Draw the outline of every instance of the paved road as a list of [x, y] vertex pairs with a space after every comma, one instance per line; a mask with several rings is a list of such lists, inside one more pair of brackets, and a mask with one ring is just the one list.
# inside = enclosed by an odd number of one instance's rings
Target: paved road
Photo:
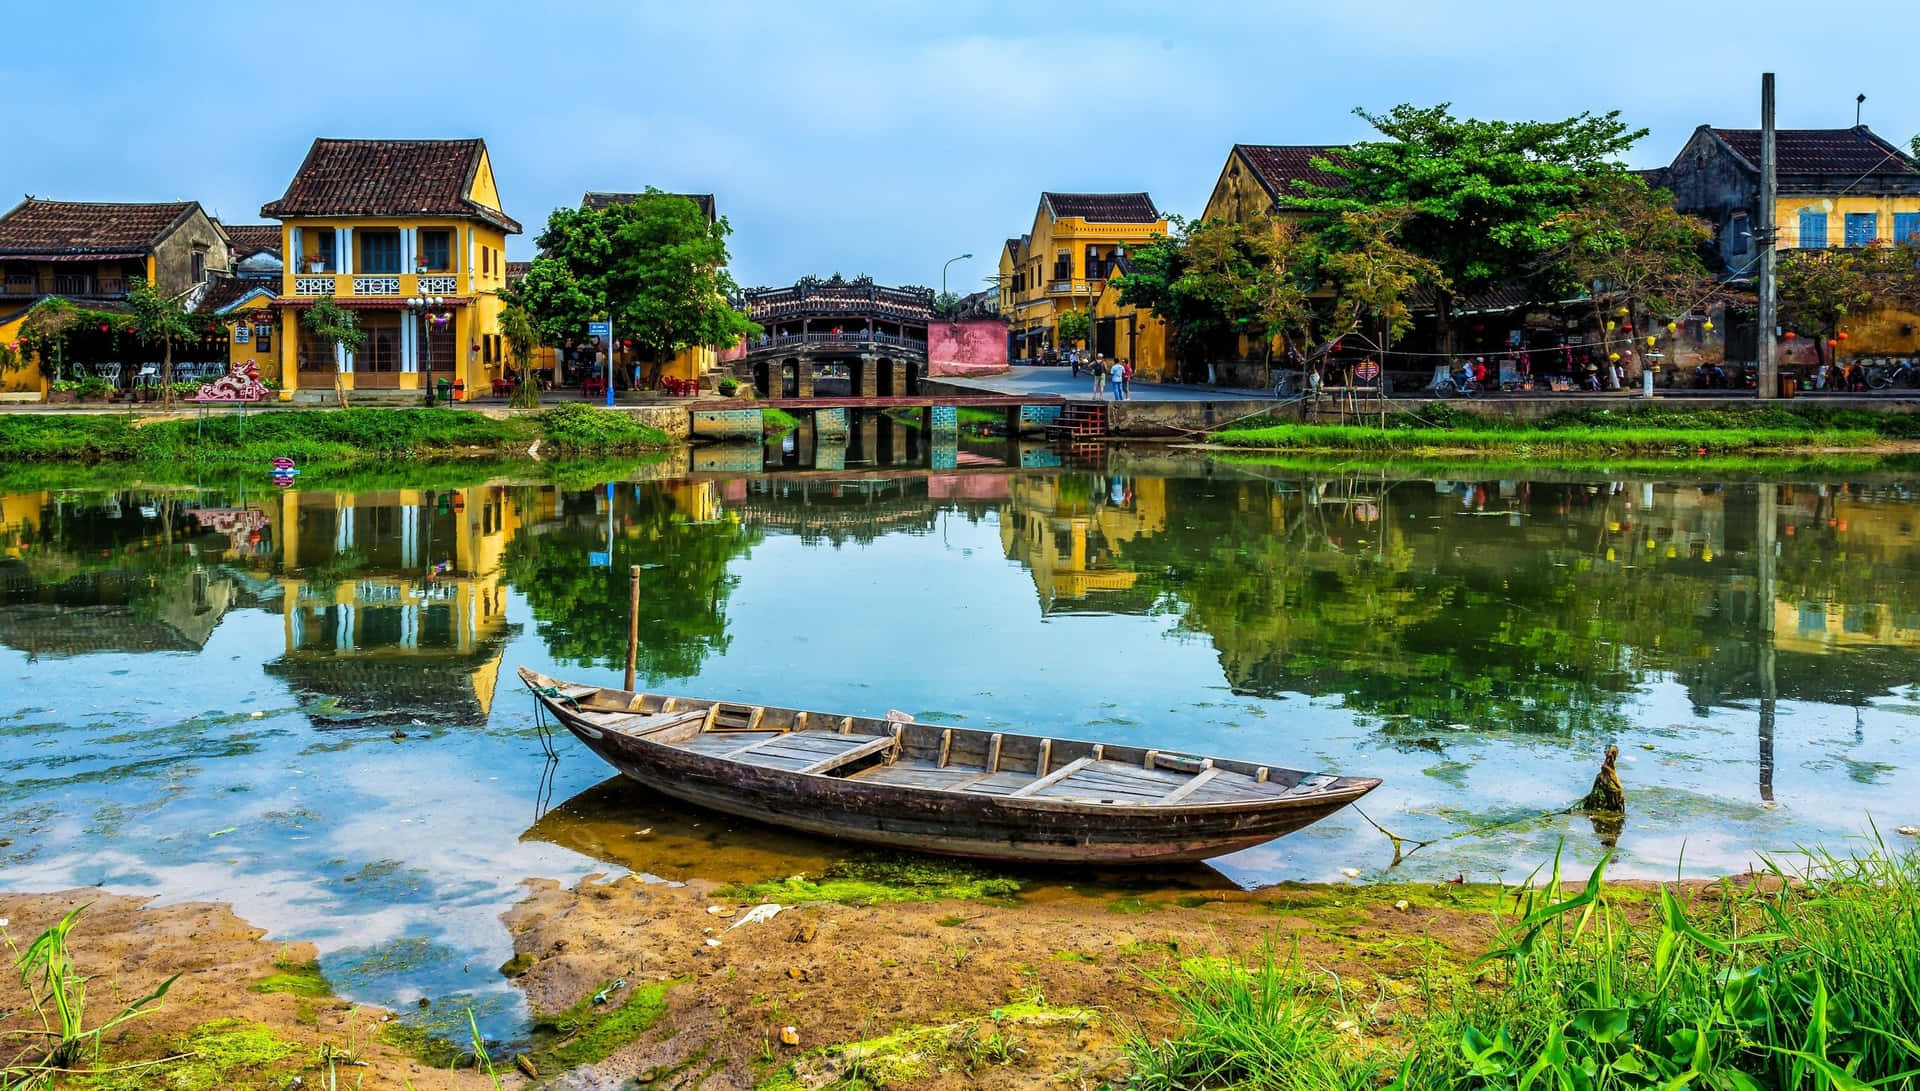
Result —
[[[1027, 395], [1058, 395], [1070, 397], [1091, 398], [1093, 391], [1092, 377], [1084, 371], [1077, 379], [1066, 366], [1047, 367], [1013, 366], [1006, 374], [967, 378], [935, 377], [933, 381], [995, 393]], [[1163, 384], [1136, 382], [1131, 385], [1132, 400], [1197, 402], [1239, 400], [1271, 400], [1271, 391], [1189, 384]]]

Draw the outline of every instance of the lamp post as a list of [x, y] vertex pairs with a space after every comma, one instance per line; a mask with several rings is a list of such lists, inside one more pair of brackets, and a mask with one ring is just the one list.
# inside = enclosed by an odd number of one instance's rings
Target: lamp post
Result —
[[948, 269], [953, 262], [960, 260], [968, 260], [974, 256], [970, 253], [965, 253], [949, 259], [943, 265], [941, 282], [942, 286], [941, 293], [943, 299], [947, 293], [947, 277]]
[[[421, 329], [424, 340], [426, 363], [425, 374], [429, 398], [433, 397], [432, 356], [431, 352], [433, 319], [433, 312], [444, 305], [444, 298], [436, 296], [415, 296], [404, 301], [412, 314], [425, 319]], [[416, 369], [419, 361], [416, 357]]]

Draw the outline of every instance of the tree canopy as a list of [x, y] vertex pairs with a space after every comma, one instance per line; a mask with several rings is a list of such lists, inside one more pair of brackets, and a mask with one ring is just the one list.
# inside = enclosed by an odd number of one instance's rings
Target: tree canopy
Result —
[[130, 284], [127, 297], [131, 312], [134, 332], [144, 343], [162, 346], [164, 357], [161, 381], [164, 401], [170, 405], [173, 399], [172, 380], [173, 349], [176, 342], [188, 340], [195, 335], [194, 326], [181, 300], [144, 278], [134, 278]]
[[1327, 183], [1303, 183], [1303, 196], [1281, 198], [1282, 207], [1308, 212], [1307, 228], [1339, 247], [1342, 214], [1396, 206], [1409, 210], [1400, 238], [1408, 250], [1433, 262], [1457, 292], [1473, 294], [1511, 283], [1560, 285], [1558, 271], [1541, 259], [1566, 239], [1560, 219], [1587, 199], [1593, 179], [1625, 172], [1617, 158], [1647, 132], [1628, 128], [1616, 111], [1597, 116], [1586, 112], [1558, 122], [1505, 122], [1453, 117], [1448, 103], [1425, 108], [1402, 104], [1383, 114], [1356, 110], [1384, 139], [1358, 143], [1316, 162], [1333, 179]]
[[727, 346], [760, 330], [727, 301], [738, 288], [727, 270], [729, 224], [724, 217], [710, 221], [694, 200], [651, 188], [633, 200], [600, 208], [556, 209], [536, 241], [541, 253], [508, 298], [524, 307], [547, 343], [560, 344], [583, 340], [588, 322], [610, 317], [618, 338], [631, 341], [642, 357], [661, 363], [692, 346]]

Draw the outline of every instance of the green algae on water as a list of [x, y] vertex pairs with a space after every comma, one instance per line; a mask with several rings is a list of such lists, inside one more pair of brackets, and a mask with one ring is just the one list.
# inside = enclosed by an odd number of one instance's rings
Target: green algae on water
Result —
[[878, 856], [864, 859], [838, 861], [829, 865], [818, 879], [799, 876], [742, 885], [721, 892], [721, 896], [745, 900], [792, 902], [817, 902], [860, 905], [939, 900], [984, 900], [1013, 898], [1023, 888], [1020, 879], [997, 875], [964, 863], [909, 857]]
[[299, 1065], [300, 1048], [259, 1025], [232, 1018], [202, 1023], [169, 1048], [177, 1056], [166, 1064], [163, 1076], [152, 1066], [102, 1072], [89, 1078], [84, 1085], [104, 1091], [210, 1091], [234, 1087], [267, 1086], [280, 1087]]

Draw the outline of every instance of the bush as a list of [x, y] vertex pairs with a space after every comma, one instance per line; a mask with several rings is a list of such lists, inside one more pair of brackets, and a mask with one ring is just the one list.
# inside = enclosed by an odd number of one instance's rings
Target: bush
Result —
[[663, 432], [641, 425], [628, 414], [569, 401], [542, 412], [539, 417], [541, 432], [547, 443], [563, 450], [576, 452], [634, 450], [665, 445], [670, 440]]
[[718, 380], [716, 388], [722, 396], [729, 397], [734, 396], [740, 385], [736, 379], [729, 377]]

